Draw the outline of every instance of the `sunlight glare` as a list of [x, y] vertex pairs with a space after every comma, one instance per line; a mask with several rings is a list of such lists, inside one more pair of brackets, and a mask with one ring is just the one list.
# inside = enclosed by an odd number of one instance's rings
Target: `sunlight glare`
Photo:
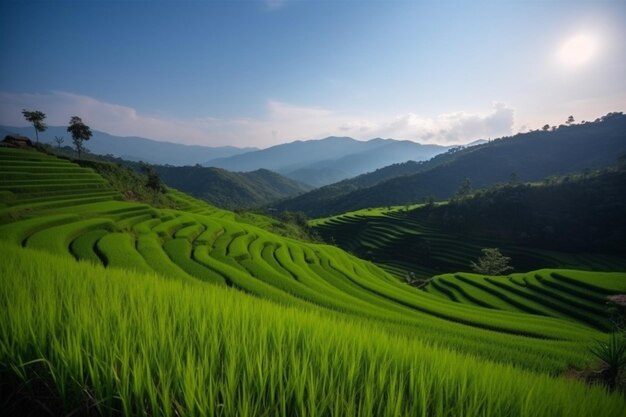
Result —
[[579, 33], [567, 39], [560, 47], [558, 55], [560, 62], [564, 65], [571, 68], [578, 67], [589, 62], [595, 54], [597, 47], [597, 40], [591, 35], [583, 33]]

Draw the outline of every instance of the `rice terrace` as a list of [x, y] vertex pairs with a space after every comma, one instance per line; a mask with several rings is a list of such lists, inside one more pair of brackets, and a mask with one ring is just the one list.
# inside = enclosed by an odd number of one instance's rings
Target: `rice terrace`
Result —
[[[476, 2], [480, 17], [460, 2], [458, 8], [426, 2], [242, 1], [238, 2], [107, 2], [71, 3], [5, 2], [0, 7], [5, 35], [2, 52], [26, 60], [20, 71], [9, 67], [0, 80], [0, 416], [431, 417], [626, 417], [626, 118], [621, 101], [626, 54], [609, 41], [625, 34], [626, 10], [621, 3], [574, 2], [566, 12], [549, 5], [511, 2], [520, 17], [512, 18], [499, 4]], [[508, 86], [520, 69], [512, 67], [485, 83], [472, 66], [487, 56], [520, 63], [488, 35], [493, 28], [509, 28], [501, 36], [515, 42], [527, 35], [519, 20], [552, 17], [555, 31], [565, 36], [551, 53], [562, 75], [557, 83], [551, 66], [532, 68], [534, 81], [522, 80], [526, 94]], [[412, 67], [425, 79], [442, 82], [433, 70], [421, 66], [404, 52], [411, 50], [445, 69], [446, 82], [458, 87], [467, 80], [450, 68], [464, 67], [484, 92], [496, 85], [517, 110], [497, 101], [488, 112], [451, 111], [469, 95], [480, 101], [490, 98], [474, 88], [430, 91], [430, 82], [419, 81], [421, 96], [412, 96], [395, 82], [418, 83], [398, 68]], [[59, 65], [46, 73], [21, 51], [34, 42], [46, 47], [45, 56]], [[604, 28], [570, 33], [566, 23], [580, 16], [603, 16]], [[80, 33], [86, 36], [72, 48], [78, 72], [70, 78], [64, 39]], [[268, 95], [268, 99], [266, 116], [252, 110], [256, 99]], [[361, 29], [356, 19], [380, 22], [387, 30]], [[489, 47], [489, 53], [467, 48], [468, 37]], [[528, 34], [528, 46], [540, 50], [543, 40]], [[15, 23], [28, 17], [38, 24], [27, 29]], [[113, 34], [103, 15], [120, 21]], [[537, 86], [546, 78], [550, 99]], [[419, 20], [428, 42], [410, 22]], [[286, 103], [298, 99], [313, 103], [308, 107]], [[451, 16], [466, 30], [454, 27], [443, 16]], [[158, 40], [141, 37], [158, 28]], [[391, 68], [375, 66], [371, 53]], [[318, 68], [313, 57], [333, 63]]]

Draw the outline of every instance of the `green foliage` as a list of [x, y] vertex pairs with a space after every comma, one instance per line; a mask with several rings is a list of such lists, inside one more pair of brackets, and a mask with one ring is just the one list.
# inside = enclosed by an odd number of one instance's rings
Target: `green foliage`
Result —
[[91, 138], [93, 134], [91, 130], [87, 125], [83, 123], [81, 118], [76, 116], [72, 116], [68, 126], [67, 130], [72, 136], [73, 142], [75, 147], [78, 154], [78, 159], [82, 158], [81, 157], [81, 153], [84, 151], [84, 147], [83, 143]]
[[118, 190], [127, 200], [148, 203], [157, 207], [175, 207], [176, 203], [168, 197], [166, 190], [163, 186], [151, 185], [149, 176], [139, 174], [130, 168], [122, 165], [106, 162], [90, 160], [78, 160], [77, 163], [84, 167], [91, 168], [107, 180], [113, 189]]
[[470, 196], [472, 192], [472, 188], [471, 181], [469, 178], [465, 178], [461, 184], [459, 188], [453, 197], [455, 200], [462, 199], [466, 198]]
[[143, 163], [141, 165], [141, 170], [147, 177], [146, 186], [154, 191], [158, 193], [162, 193], [165, 191], [165, 187], [156, 171], [153, 166]]
[[601, 361], [606, 373], [606, 382], [611, 389], [616, 387], [621, 373], [626, 369], [626, 335], [621, 333], [613, 333], [608, 341], [598, 340], [589, 348], [590, 352]]
[[[626, 221], [623, 214], [626, 203], [626, 169], [611, 167], [596, 171], [589, 171], [578, 174], [552, 178], [542, 184], [515, 184], [501, 185], [477, 192], [469, 198], [455, 200], [446, 205], [411, 212], [409, 216], [445, 231], [459, 231], [466, 235], [478, 235], [514, 243], [518, 246], [537, 247], [546, 249], [580, 253], [585, 252], [606, 253], [626, 255]], [[594, 211], [587, 208], [594, 207]]]
[[23, 115], [26, 120], [27, 121], [32, 124], [35, 130], [37, 143], [39, 142], [38, 133], [46, 130], [47, 126], [44, 122], [46, 116], [43, 112], [39, 111], [30, 111], [23, 109], [22, 112]]
[[477, 262], [470, 262], [471, 269], [480, 274], [491, 275], [501, 275], [508, 271], [514, 269], [509, 265], [511, 258], [501, 254], [498, 248], [484, 248], [481, 250], [482, 256], [478, 258]]

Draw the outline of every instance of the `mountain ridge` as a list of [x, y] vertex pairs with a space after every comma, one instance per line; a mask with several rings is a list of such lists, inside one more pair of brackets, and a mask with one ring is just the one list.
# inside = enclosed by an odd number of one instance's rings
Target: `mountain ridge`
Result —
[[367, 141], [362, 141], [347, 137], [330, 136], [322, 139], [289, 142], [268, 148], [223, 158], [218, 158], [204, 163], [205, 166], [212, 166], [234, 171], [249, 171], [261, 168], [269, 169], [291, 178], [316, 186], [321, 186], [361, 174], [393, 163], [428, 159], [448, 149], [446, 146], [422, 144], [406, 140], [374, 138]]
[[311, 216], [321, 216], [364, 208], [411, 203], [432, 197], [440, 199], [450, 198], [467, 177], [475, 188], [480, 188], [499, 182], [508, 182], [512, 180], [537, 181], [551, 175], [558, 175], [596, 168], [612, 164], [619, 155], [626, 152], [626, 116], [622, 113], [610, 113], [594, 122], [568, 126], [564, 125], [552, 131], [535, 131], [493, 140], [483, 144], [470, 147], [452, 148], [428, 161], [402, 164], [396, 167], [408, 168], [404, 175], [383, 178], [379, 181], [370, 180], [375, 173], [327, 186], [277, 204], [272, 208], [279, 210], [302, 211]]
[[312, 187], [269, 170], [261, 169], [249, 172], [233, 172], [213, 167], [190, 166], [176, 167], [155, 165], [154, 168], [164, 183], [170, 186], [222, 208], [231, 209], [251, 208], [270, 204], [271, 202], [310, 191]]

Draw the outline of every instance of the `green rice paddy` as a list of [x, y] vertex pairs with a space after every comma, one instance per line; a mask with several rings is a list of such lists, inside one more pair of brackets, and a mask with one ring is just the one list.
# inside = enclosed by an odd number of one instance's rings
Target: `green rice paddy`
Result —
[[[326, 242], [333, 242], [342, 248], [374, 262], [388, 272], [402, 278], [411, 271], [419, 278], [427, 278], [447, 272], [465, 271], [469, 269], [470, 262], [481, 256], [481, 249], [487, 247], [498, 247], [507, 256], [511, 257], [517, 270], [524, 271], [543, 268], [565, 268], [600, 271], [626, 271], [626, 259], [613, 256], [593, 254], [572, 254], [517, 246], [501, 241], [445, 233], [413, 218], [401, 207], [366, 209], [327, 218], [316, 219], [309, 222]], [[420, 209], [414, 206], [407, 210]]]
[[[622, 416], [626, 403], [622, 396], [560, 376], [568, 369], [595, 366], [587, 347], [596, 339], [606, 339], [607, 321], [599, 301], [607, 295], [626, 291], [626, 274], [589, 274], [565, 270], [539, 270], [517, 277], [478, 277], [464, 273], [438, 276], [426, 292], [410, 287], [385, 270], [333, 246], [309, 243], [278, 236], [261, 227], [238, 221], [235, 213], [220, 210], [174, 190], [169, 191], [179, 209], [157, 209], [141, 203], [126, 202], [91, 170], [44, 154], [0, 148], [0, 249], [4, 255], [0, 263], [0, 370], [27, 385], [35, 378], [47, 381], [65, 414], [86, 408], [101, 415], [219, 416]], [[496, 295], [498, 291], [539, 311], [527, 311]], [[463, 281], [460, 276], [495, 289], [478, 297], [479, 287]], [[515, 289], [518, 293], [493, 286], [489, 280]], [[413, 227], [397, 223], [392, 230]]]

